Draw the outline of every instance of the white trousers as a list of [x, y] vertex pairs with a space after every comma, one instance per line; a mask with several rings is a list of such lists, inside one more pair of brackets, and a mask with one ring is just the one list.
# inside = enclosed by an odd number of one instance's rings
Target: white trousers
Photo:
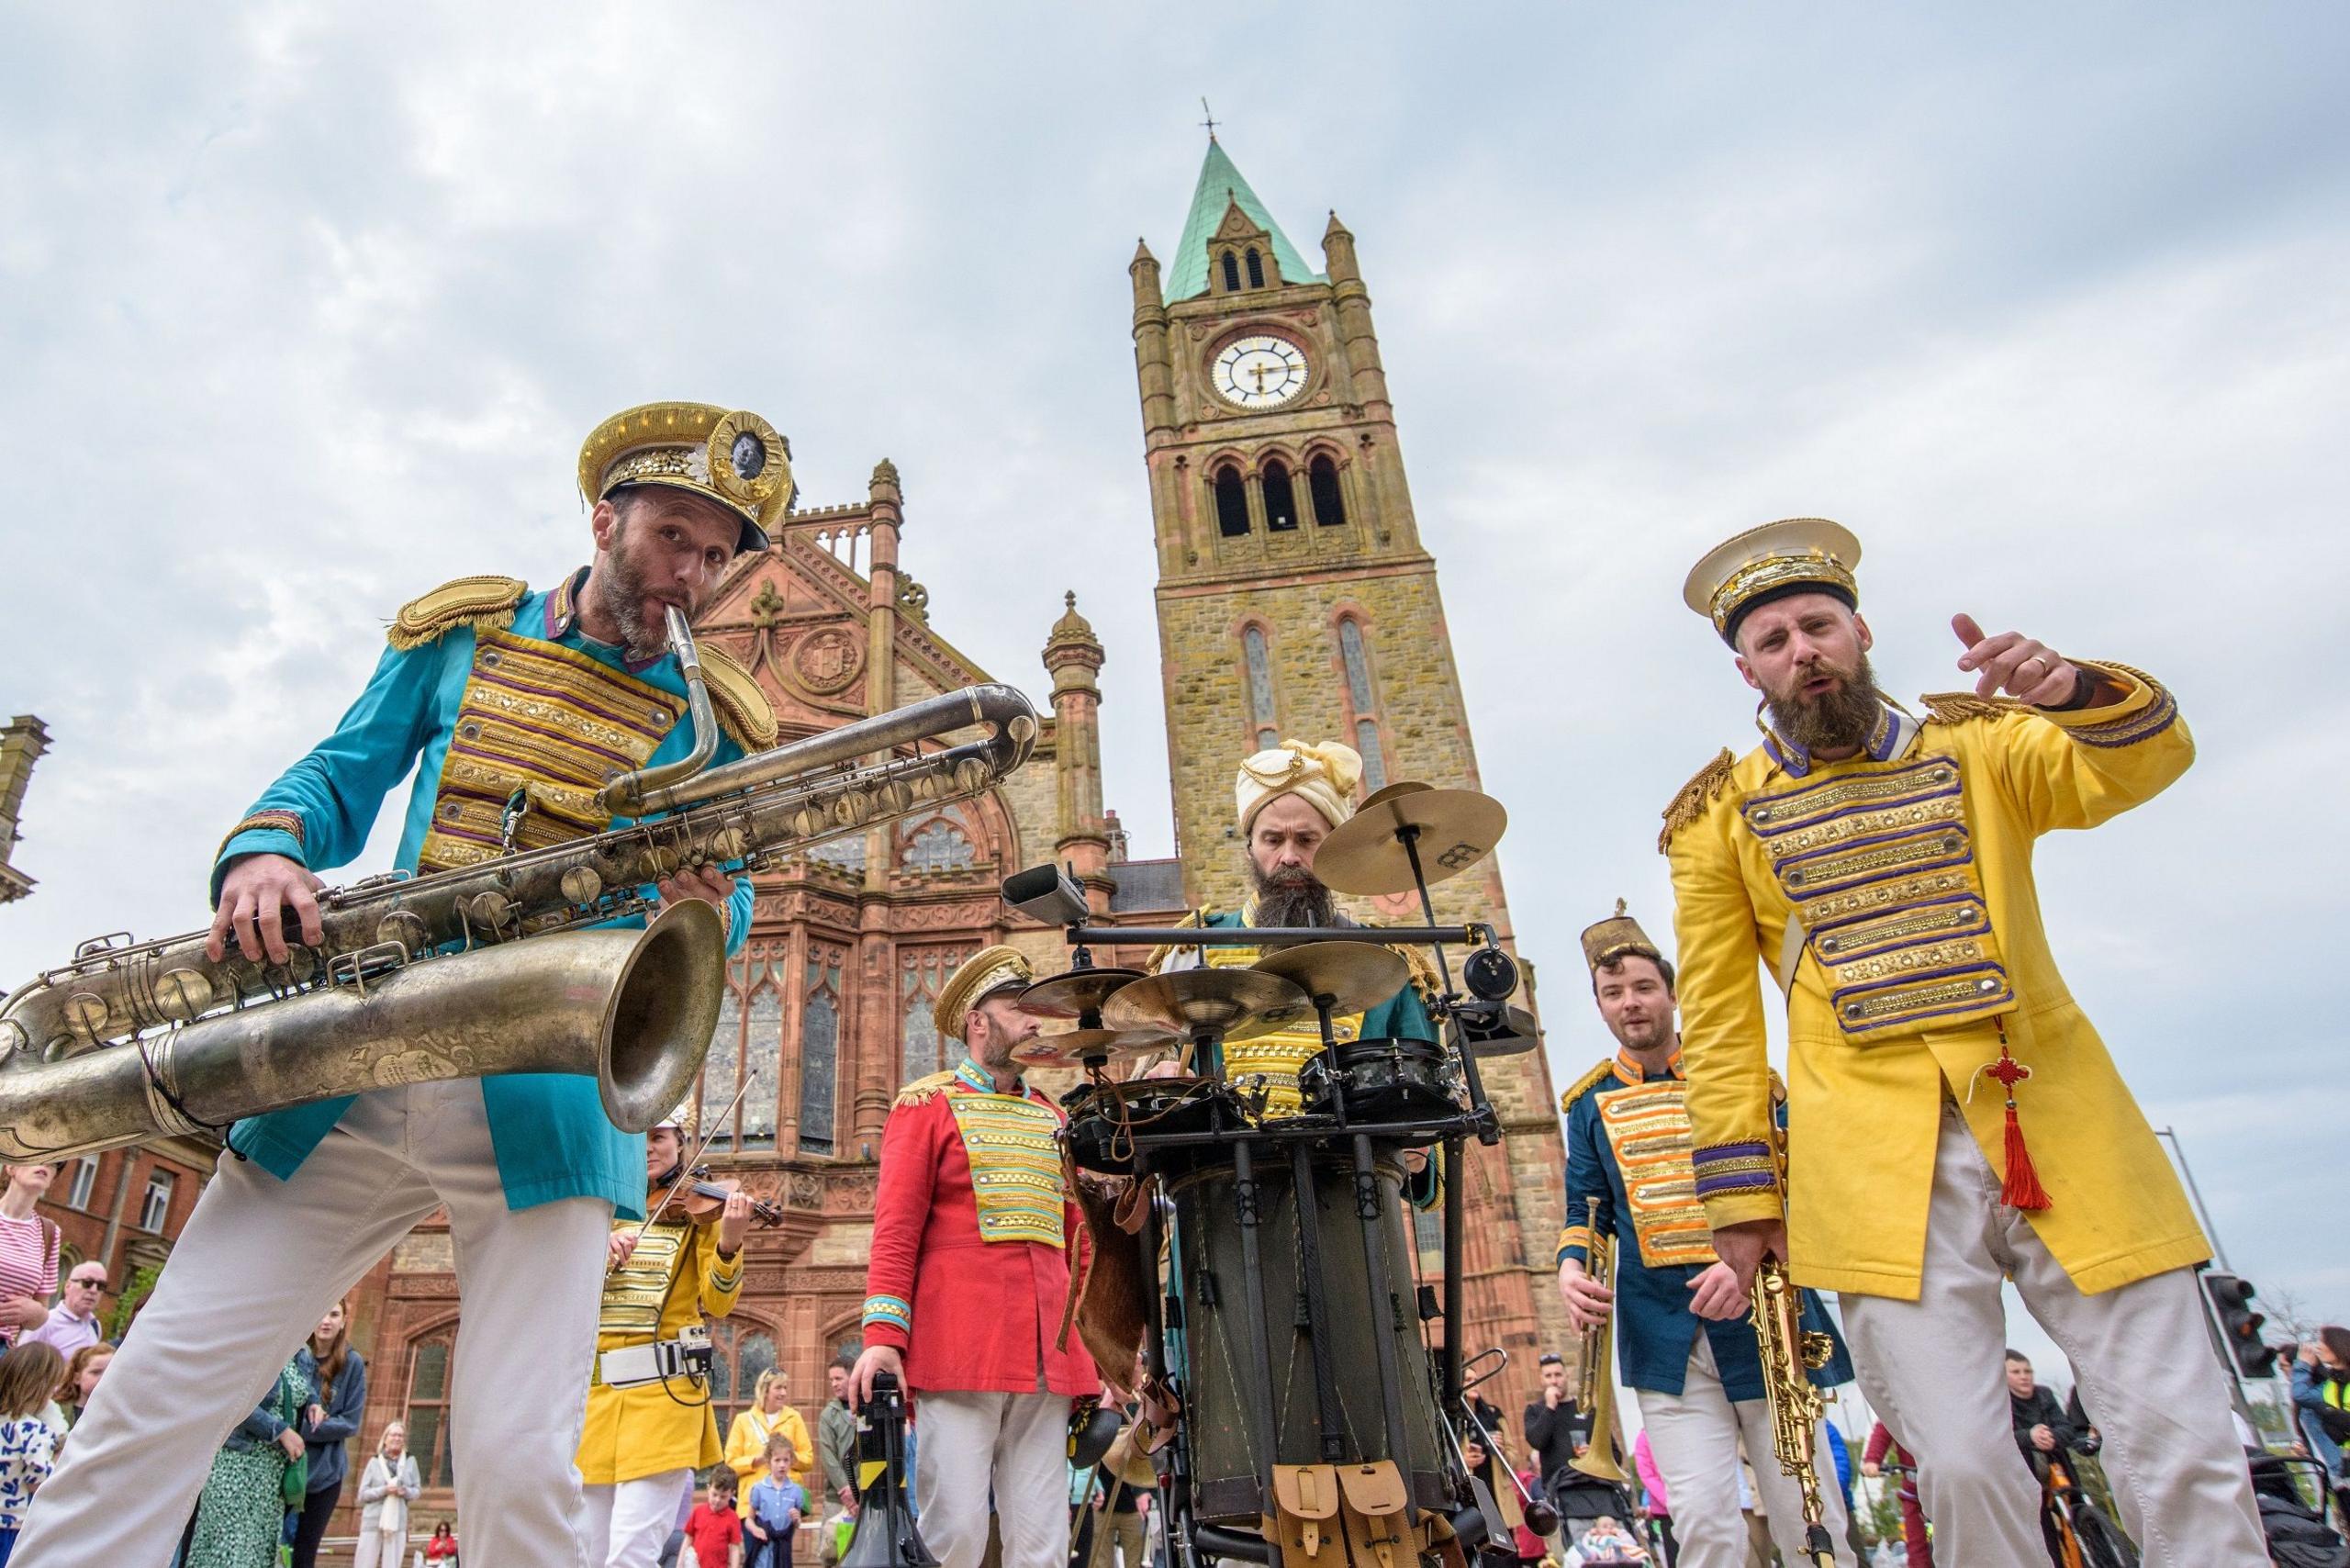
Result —
[[2150, 1568], [2246, 1568], [2266, 1562], [2247, 1469], [2192, 1271], [2179, 1269], [2093, 1295], [2082, 1294], [2031, 1229], [2026, 1215], [1999, 1203], [2000, 1182], [1953, 1105], [1946, 1105], [1940, 1133], [1919, 1300], [1911, 1302], [1846, 1292], [1840, 1302], [1863, 1388], [1897, 1440], [1919, 1458], [1920, 1501], [1935, 1529], [1935, 1557], [1973, 1568], [2039, 1568], [2047, 1559], [2038, 1522], [2039, 1485], [2014, 1441], [2002, 1360], [2006, 1338], [2001, 1279], [2010, 1275], [2027, 1308], [2069, 1359], [2087, 1408], [2105, 1441], [2100, 1457], [2128, 1531]]
[[[583, 1197], [512, 1212], [505, 1204], [477, 1081], [456, 1080], [364, 1094], [286, 1182], [224, 1152], [155, 1288], [51, 1478], [39, 1490], [17, 1548], [17, 1560], [52, 1568], [111, 1568], [168, 1557], [226, 1434], [252, 1411], [316, 1322], [416, 1223], [446, 1205], [464, 1308], [451, 1373], [450, 1431], [459, 1515], [468, 1522], [467, 1558], [504, 1568], [579, 1568], [580, 1489], [573, 1462], [580, 1434], [611, 1205]], [[400, 1365], [397, 1348], [377, 1346], [379, 1368]]]
[[377, 1530], [362, 1529], [354, 1544], [353, 1568], [400, 1568], [407, 1559], [405, 1532], [389, 1534]]
[[1066, 1568], [1070, 1547], [1068, 1453], [1069, 1398], [1052, 1394], [1020, 1394], [923, 1390], [917, 1396], [916, 1497], [921, 1535], [945, 1568], [979, 1568], [988, 1543], [991, 1494], [1002, 1545], [1002, 1568]]
[[665, 1544], [677, 1527], [679, 1511], [693, 1484], [694, 1473], [682, 1467], [616, 1484], [592, 1484], [585, 1487], [585, 1544], [588, 1568], [655, 1568]]
[[[1774, 1540], [1786, 1564], [1805, 1563], [1801, 1488], [1776, 1462], [1770, 1412], [1765, 1399], [1732, 1401], [1724, 1391], [1707, 1334], [1695, 1335], [1681, 1394], [1635, 1389], [1651, 1452], [1664, 1482], [1682, 1568], [1746, 1568], [1750, 1547], [1739, 1496], [1739, 1463], [1741, 1441], [1760, 1489]], [[1845, 1509], [1823, 1422], [1814, 1438], [1823, 1517], [1839, 1565], [1853, 1568]]]

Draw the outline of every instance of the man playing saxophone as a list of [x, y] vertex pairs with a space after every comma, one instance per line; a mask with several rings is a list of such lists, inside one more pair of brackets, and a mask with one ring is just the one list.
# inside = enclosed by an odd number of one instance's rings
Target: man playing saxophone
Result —
[[[420, 1219], [446, 1207], [464, 1313], [455, 1343], [450, 1455], [471, 1554], [498, 1564], [575, 1563], [583, 1517], [576, 1450], [611, 1216], [638, 1217], [644, 1201], [644, 1139], [617, 1131], [587, 1076], [522, 1073], [412, 1084], [299, 1106], [241, 1121], [109, 1380], [78, 1425], [70, 1454], [37, 1498], [17, 1550], [22, 1560], [63, 1568], [154, 1560], [184, 1523], [215, 1450], [312, 1323]], [[495, 576], [458, 578], [400, 610], [374, 677], [331, 734], [283, 775], [226, 837], [214, 864], [211, 958], [287, 964], [290, 919], [305, 944], [321, 941], [317, 874], [359, 855], [386, 795], [415, 767], [397, 863], [403, 871], [440, 871], [600, 832], [614, 824], [596, 795], [614, 777], [694, 753], [686, 682], [665, 630], [668, 612], [700, 610], [738, 551], [761, 548], [791, 494], [783, 439], [757, 415], [673, 402], [632, 409], [600, 425], [583, 447], [579, 473], [595, 547], [591, 565], [544, 591]], [[749, 677], [713, 651], [702, 655], [722, 729], [719, 761], [773, 744], [775, 718]], [[659, 901], [706, 900], [719, 906], [735, 947], [748, 928], [748, 881], [689, 867], [657, 885]]]
[[[1741, 1568], [1750, 1551], [1737, 1495], [1741, 1439], [1754, 1471], [1775, 1542], [1786, 1563], [1807, 1562], [1800, 1489], [1775, 1462], [1767, 1380], [1746, 1291], [1713, 1249], [1705, 1214], [1694, 1193], [1690, 1129], [1675, 1013], [1673, 968], [1619, 902], [1616, 913], [1583, 931], [1583, 941], [1599, 1014], [1620, 1047], [1565, 1092], [1568, 1215], [1595, 1216], [1562, 1231], [1558, 1250], [1561, 1288], [1570, 1317], [1580, 1330], [1613, 1321], [1624, 1382], [1634, 1391], [1672, 1508], [1682, 1568]], [[1841, 1493], [1830, 1484], [1821, 1497], [1838, 1563], [1852, 1564]], [[1594, 1225], [1614, 1246], [1612, 1290], [1590, 1277]], [[1852, 1379], [1840, 1342], [1812, 1381], [1830, 1386]], [[1806, 1328], [1834, 1332], [1816, 1300], [1807, 1300]], [[1611, 1434], [1594, 1431], [1594, 1452], [1604, 1452]], [[1584, 1368], [1586, 1379], [1606, 1379], [1611, 1368]]]

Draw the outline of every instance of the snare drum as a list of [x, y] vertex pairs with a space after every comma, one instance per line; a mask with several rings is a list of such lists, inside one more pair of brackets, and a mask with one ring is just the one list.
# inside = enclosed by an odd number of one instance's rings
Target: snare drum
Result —
[[[1300, 1083], [1307, 1109], [1326, 1115], [1334, 1110], [1334, 1101], [1342, 1100], [1348, 1121], [1370, 1124], [1441, 1118], [1460, 1112], [1457, 1073], [1447, 1051], [1435, 1043], [1408, 1038], [1381, 1038], [1340, 1044], [1335, 1083], [1326, 1056], [1317, 1056], [1300, 1070]], [[1412, 1144], [1436, 1141], [1433, 1136]]]
[[[1134, 1169], [1133, 1133], [1204, 1133], [1214, 1127], [1215, 1106], [1223, 1104], [1225, 1126], [1237, 1126], [1242, 1121], [1237, 1102], [1227, 1089], [1215, 1080], [1193, 1077], [1150, 1079], [1104, 1083], [1086, 1082], [1063, 1099], [1069, 1117], [1064, 1134], [1075, 1163], [1081, 1169], [1106, 1174], [1131, 1174]], [[1152, 1151], [1153, 1167], [1162, 1170], [1190, 1170], [1201, 1158], [1219, 1154], [1218, 1145], [1203, 1145]]]

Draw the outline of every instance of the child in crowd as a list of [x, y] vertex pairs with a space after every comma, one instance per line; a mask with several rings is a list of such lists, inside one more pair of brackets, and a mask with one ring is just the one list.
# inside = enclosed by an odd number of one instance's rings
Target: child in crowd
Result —
[[62, 1361], [50, 1345], [35, 1344], [16, 1349], [0, 1359], [0, 1568], [7, 1564], [34, 1493], [49, 1476], [54, 1462], [57, 1433], [41, 1417], [62, 1373]]
[[747, 1528], [752, 1542], [747, 1568], [792, 1568], [794, 1535], [809, 1504], [806, 1490], [790, 1477], [797, 1454], [791, 1439], [780, 1431], [770, 1437], [767, 1452], [768, 1475], [753, 1484], [749, 1495]]
[[743, 1542], [742, 1524], [735, 1510], [736, 1483], [733, 1473], [721, 1466], [711, 1478], [706, 1500], [692, 1510], [684, 1525], [688, 1544], [700, 1568], [744, 1568], [741, 1552]]
[[1583, 1568], [1599, 1568], [1603, 1565], [1632, 1564], [1647, 1562], [1647, 1554], [1637, 1540], [1612, 1517], [1604, 1515], [1595, 1518], [1575, 1543], [1571, 1562]]

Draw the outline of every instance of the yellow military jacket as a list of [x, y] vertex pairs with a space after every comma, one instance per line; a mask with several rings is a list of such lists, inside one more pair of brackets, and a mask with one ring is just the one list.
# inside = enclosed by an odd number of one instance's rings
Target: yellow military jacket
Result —
[[[2053, 829], [2090, 827], [2158, 793], [2190, 765], [2194, 745], [2169, 691], [2123, 666], [2096, 667], [2128, 694], [2107, 706], [2058, 713], [1970, 696], [1927, 698], [1924, 722], [1890, 711], [1864, 752], [1847, 761], [1821, 762], [1776, 736], [1734, 765], [1726, 750], [1668, 809], [1662, 839], [1675, 890], [1683, 1039], [1698, 1193], [1714, 1226], [1786, 1215], [1793, 1276], [1802, 1285], [1908, 1299], [1918, 1297], [1940, 1114], [1953, 1096], [1994, 1169], [2004, 1173], [2004, 1090], [1981, 1071], [2007, 1047], [2031, 1075], [2015, 1087], [2020, 1129], [2051, 1204], [2028, 1219], [2078, 1287], [2092, 1294], [2206, 1259], [2210, 1250], [2171, 1167], [2097, 1033], [2065, 989], [2042, 924], [2031, 865], [2033, 841]], [[1771, 1101], [1759, 963], [1789, 985], [1788, 1167], [1784, 1196], [1770, 1139]]]
[[[722, 1263], [717, 1254], [716, 1226], [666, 1221], [648, 1226], [627, 1265], [607, 1277], [599, 1320], [598, 1353], [629, 1345], [675, 1338], [685, 1326], [731, 1314], [743, 1282], [743, 1255]], [[613, 1389], [592, 1373], [576, 1464], [587, 1484], [609, 1484], [682, 1468], [703, 1469], [720, 1462], [722, 1453], [706, 1387], [675, 1383]], [[635, 1222], [616, 1221], [614, 1232], [634, 1231]]]

